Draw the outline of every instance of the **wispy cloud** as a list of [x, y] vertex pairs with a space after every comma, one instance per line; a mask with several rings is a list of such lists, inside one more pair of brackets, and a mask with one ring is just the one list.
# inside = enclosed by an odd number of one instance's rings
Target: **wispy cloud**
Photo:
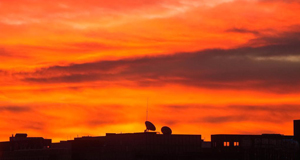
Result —
[[6, 111], [14, 113], [18, 113], [27, 112], [31, 111], [31, 107], [21, 106], [0, 106], [0, 112]]
[[[207, 50], [191, 53], [181, 53], [170, 55], [151, 57], [146, 57], [131, 59], [125, 59], [113, 61], [102, 61], [79, 64], [72, 64], [68, 66], [55, 66], [47, 68], [42, 68], [33, 73], [24, 73], [23, 81], [34, 83], [77, 83], [95, 81], [109, 81], [112, 83], [125, 80], [134, 82], [138, 85], [163, 85], [173, 83], [184, 85], [190, 85], [198, 87], [211, 88], [250, 89], [258, 89], [282, 92], [297, 92], [299, 87], [300, 77], [297, 73], [300, 68], [298, 61], [300, 48], [298, 44], [300, 41], [297, 37], [298, 32], [283, 34], [279, 37], [262, 37], [251, 41], [250, 43], [259, 42], [271, 43], [270, 45], [259, 47], [244, 47], [226, 50], [216, 49]], [[282, 42], [277, 44], [273, 42]]]
[[259, 31], [247, 29], [245, 28], [232, 28], [225, 31], [229, 32], [242, 33], [243, 34], [244, 33], [248, 33], [256, 35], [259, 35], [261, 33]]

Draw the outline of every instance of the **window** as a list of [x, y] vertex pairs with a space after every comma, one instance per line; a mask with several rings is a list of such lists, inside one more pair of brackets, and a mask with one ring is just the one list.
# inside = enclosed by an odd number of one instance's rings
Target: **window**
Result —
[[239, 146], [239, 142], [234, 142], [234, 146]]
[[224, 146], [227, 147], [229, 146], [229, 142], [224, 142]]
[[213, 147], [216, 147], [217, 145], [217, 143], [215, 142], [213, 142]]

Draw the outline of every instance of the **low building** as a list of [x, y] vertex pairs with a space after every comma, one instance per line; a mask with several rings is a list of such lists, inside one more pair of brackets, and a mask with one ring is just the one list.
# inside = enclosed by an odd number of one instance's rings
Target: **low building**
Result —
[[19, 133], [14, 136], [10, 137], [10, 141], [11, 151], [26, 150], [43, 149], [50, 148], [51, 144], [51, 139], [45, 139], [41, 137], [27, 137], [27, 134], [24, 133], [24, 134]]
[[213, 153], [225, 159], [259, 160], [294, 160], [297, 150], [298, 146], [297, 142], [293, 140], [293, 136], [286, 136], [278, 134], [273, 134], [251, 135], [236, 135], [221, 134], [217, 135], [211, 135], [212, 149]]
[[155, 132], [144, 132], [140, 133], [133, 133], [119, 134], [109, 133], [104, 137], [90, 137], [76, 138], [72, 143], [72, 156], [74, 160], [79, 160], [83, 159], [88, 160], [96, 159], [111, 160], [117, 160], [121, 159], [125, 160], [146, 159], [191, 159], [196, 155], [201, 152], [201, 143], [202, 145], [201, 135], [168, 135], [158, 134]]
[[41, 137], [27, 137], [27, 134], [19, 133], [14, 136], [10, 137], [10, 141], [6, 142], [1, 142], [0, 145], [0, 160], [71, 160], [71, 154], [70, 150], [54, 149], [51, 148], [51, 139], [45, 139]]

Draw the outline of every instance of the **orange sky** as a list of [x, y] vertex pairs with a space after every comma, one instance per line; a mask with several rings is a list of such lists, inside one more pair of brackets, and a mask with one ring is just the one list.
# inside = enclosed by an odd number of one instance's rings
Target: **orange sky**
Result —
[[86, 135], [103, 135], [108, 132], [136, 132], [143, 131], [148, 98], [149, 100], [149, 118], [159, 129], [165, 125], [170, 126], [174, 133], [201, 134], [205, 140], [210, 140], [210, 135], [221, 133], [252, 134], [270, 133], [293, 134], [292, 119], [300, 119], [300, 3], [295, 0], [146, 0], [112, 0], [108, 1], [90, 0], [54, 0], [50, 1], [28, 0], [0, 0], [0, 112], [0, 140], [7, 140], [12, 133], [26, 132], [31, 136], [42, 136], [58, 141]]

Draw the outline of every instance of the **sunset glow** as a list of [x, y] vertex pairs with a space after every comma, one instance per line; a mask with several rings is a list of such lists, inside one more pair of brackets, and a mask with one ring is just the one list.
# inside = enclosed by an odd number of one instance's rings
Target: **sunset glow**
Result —
[[144, 124], [148, 98], [149, 118], [159, 129], [163, 126], [170, 126], [175, 134], [201, 134], [206, 140], [210, 140], [210, 135], [220, 133], [253, 134], [270, 133], [293, 134], [292, 119], [300, 119], [300, 3], [296, 0], [124, 0], [58, 0], [47, 1], [33, 0], [0, 0], [0, 119], [0, 140], [6, 140], [12, 133], [25, 132], [32, 136], [44, 136], [55, 141], [71, 139], [77, 136], [92, 135], [103, 135], [109, 132], [141, 132], [145, 129]]

